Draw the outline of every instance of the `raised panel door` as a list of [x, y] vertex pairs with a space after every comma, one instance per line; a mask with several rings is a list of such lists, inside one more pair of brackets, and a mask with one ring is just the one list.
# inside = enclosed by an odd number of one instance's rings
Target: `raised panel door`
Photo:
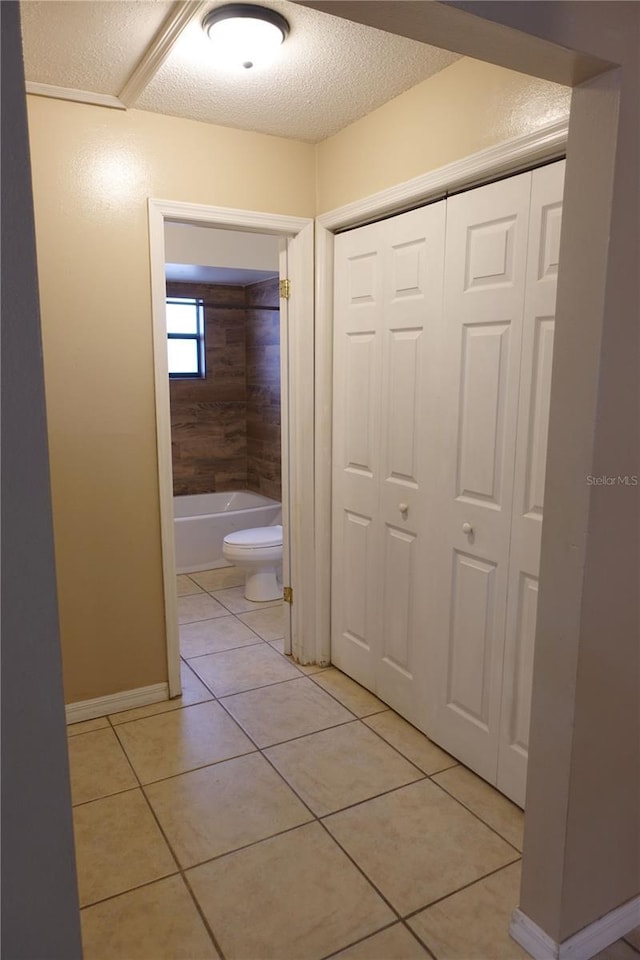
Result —
[[434, 382], [437, 370], [435, 347], [441, 315], [445, 206], [442, 202], [340, 235], [335, 244], [333, 480], [332, 661], [415, 723], [424, 722], [424, 688], [419, 686], [427, 668], [425, 626], [433, 590], [430, 521], [434, 508]]
[[437, 447], [442, 457], [437, 498], [438, 503], [435, 622], [431, 640], [430, 736], [482, 776], [495, 783], [497, 768], [511, 515], [531, 176], [530, 172], [448, 198], [443, 313], [440, 348], [441, 428]]
[[530, 214], [517, 432], [506, 623], [501, 722], [497, 784], [500, 790], [523, 807], [525, 799], [531, 693], [544, 497], [544, 488], [560, 236], [565, 163], [561, 161], [533, 171]]
[[335, 237], [334, 379], [332, 554], [332, 662], [371, 690], [375, 686], [380, 634], [379, 572], [380, 560], [379, 502], [380, 454], [380, 394], [383, 300], [383, 253], [378, 223]]
[[387, 270], [384, 275], [382, 333], [380, 518], [382, 526], [383, 563], [380, 582], [381, 618], [380, 658], [377, 670], [377, 695], [422, 729], [426, 722], [424, 679], [428, 670], [427, 632], [434, 595], [433, 562], [434, 543], [431, 534], [435, 514], [436, 412], [437, 345], [442, 316], [442, 291], [444, 260], [445, 202], [439, 202], [381, 222]]

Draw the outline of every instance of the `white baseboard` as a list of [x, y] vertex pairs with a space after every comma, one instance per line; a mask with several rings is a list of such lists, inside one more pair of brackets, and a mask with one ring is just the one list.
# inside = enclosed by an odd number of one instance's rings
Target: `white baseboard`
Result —
[[84, 701], [77, 702], [66, 705], [66, 723], [70, 724], [92, 719], [165, 700], [169, 698], [168, 683], [161, 683], [145, 687], [133, 689], [106, 696]]
[[566, 940], [559, 943], [554, 941], [535, 923], [519, 909], [514, 910], [510, 926], [510, 935], [536, 960], [588, 960], [635, 928], [640, 925], [640, 895], [609, 912]]

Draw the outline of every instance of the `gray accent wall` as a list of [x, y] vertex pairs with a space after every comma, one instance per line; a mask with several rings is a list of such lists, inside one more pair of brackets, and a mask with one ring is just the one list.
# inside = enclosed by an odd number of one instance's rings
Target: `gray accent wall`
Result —
[[2, 78], [2, 252], [1, 387], [2, 414], [1, 506], [2, 538], [1, 597], [2, 841], [2, 957], [8, 960], [75, 960], [82, 957], [72, 826], [52, 530], [46, 421], [29, 154], [18, 2], [1, 2]]

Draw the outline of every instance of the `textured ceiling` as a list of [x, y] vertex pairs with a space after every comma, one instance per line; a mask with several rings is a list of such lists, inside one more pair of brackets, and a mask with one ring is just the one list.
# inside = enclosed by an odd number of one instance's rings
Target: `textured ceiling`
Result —
[[119, 2], [115, 0], [99, 0], [87, 2], [80, 0], [28, 0], [21, 3], [21, 12], [26, 79], [31, 81], [114, 95], [118, 94], [173, 6], [172, 0], [140, 0], [136, 2]]
[[137, 107], [307, 141], [322, 140], [454, 61], [456, 57], [446, 52], [400, 37], [314, 11], [283, 0], [270, 0], [269, 6], [283, 14], [290, 21], [291, 31], [276, 60], [267, 67], [238, 72], [228, 72], [216, 66], [211, 54], [211, 47], [198, 19], [190, 24], [178, 40], [170, 55], [139, 99]]
[[157, 58], [127, 106], [312, 142], [322, 140], [458, 59], [451, 53], [282, 0], [269, 0], [266, 5], [281, 12], [290, 22], [291, 32], [272, 65], [231, 73], [217, 66], [200, 23], [207, 10], [223, 4], [224, 0], [208, 4], [153, 2], [146, 0], [70, 0], [22, 0], [26, 80], [118, 97], [138, 65], [162, 47], [163, 28], [192, 9], [194, 18], [163, 47], [167, 54]]

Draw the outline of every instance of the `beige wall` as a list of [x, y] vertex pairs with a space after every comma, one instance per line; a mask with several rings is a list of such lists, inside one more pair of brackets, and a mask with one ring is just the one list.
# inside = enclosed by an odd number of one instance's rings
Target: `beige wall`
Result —
[[82, 960], [82, 947], [74, 846], [57, 608], [47, 434], [29, 150], [20, 29], [20, 4], [0, 4], [0, 38], [2, 66], [0, 141], [2, 178], [1, 261], [2, 307], [0, 321], [1, 357], [2, 445], [1, 472], [2, 496], [1, 711], [2, 723], [2, 926], [0, 951], [4, 957]]
[[530, 77], [476, 60], [463, 58], [318, 145], [317, 210], [321, 213], [402, 182], [510, 138], [531, 132], [569, 113], [570, 88]]
[[50, 447], [54, 521], [66, 702], [75, 702], [167, 680], [162, 584], [155, 426], [148, 238], [146, 200], [153, 197], [303, 216], [314, 214], [314, 148], [307, 144], [137, 111], [123, 112], [29, 96], [29, 116]]
[[167, 680], [158, 506], [146, 199], [152, 197], [307, 216], [403, 180], [557, 117], [567, 110], [567, 90], [475, 61], [460, 61], [315, 148], [307, 144], [133, 110], [125, 112], [35, 97], [28, 97], [42, 314], [66, 702], [75, 702]]

